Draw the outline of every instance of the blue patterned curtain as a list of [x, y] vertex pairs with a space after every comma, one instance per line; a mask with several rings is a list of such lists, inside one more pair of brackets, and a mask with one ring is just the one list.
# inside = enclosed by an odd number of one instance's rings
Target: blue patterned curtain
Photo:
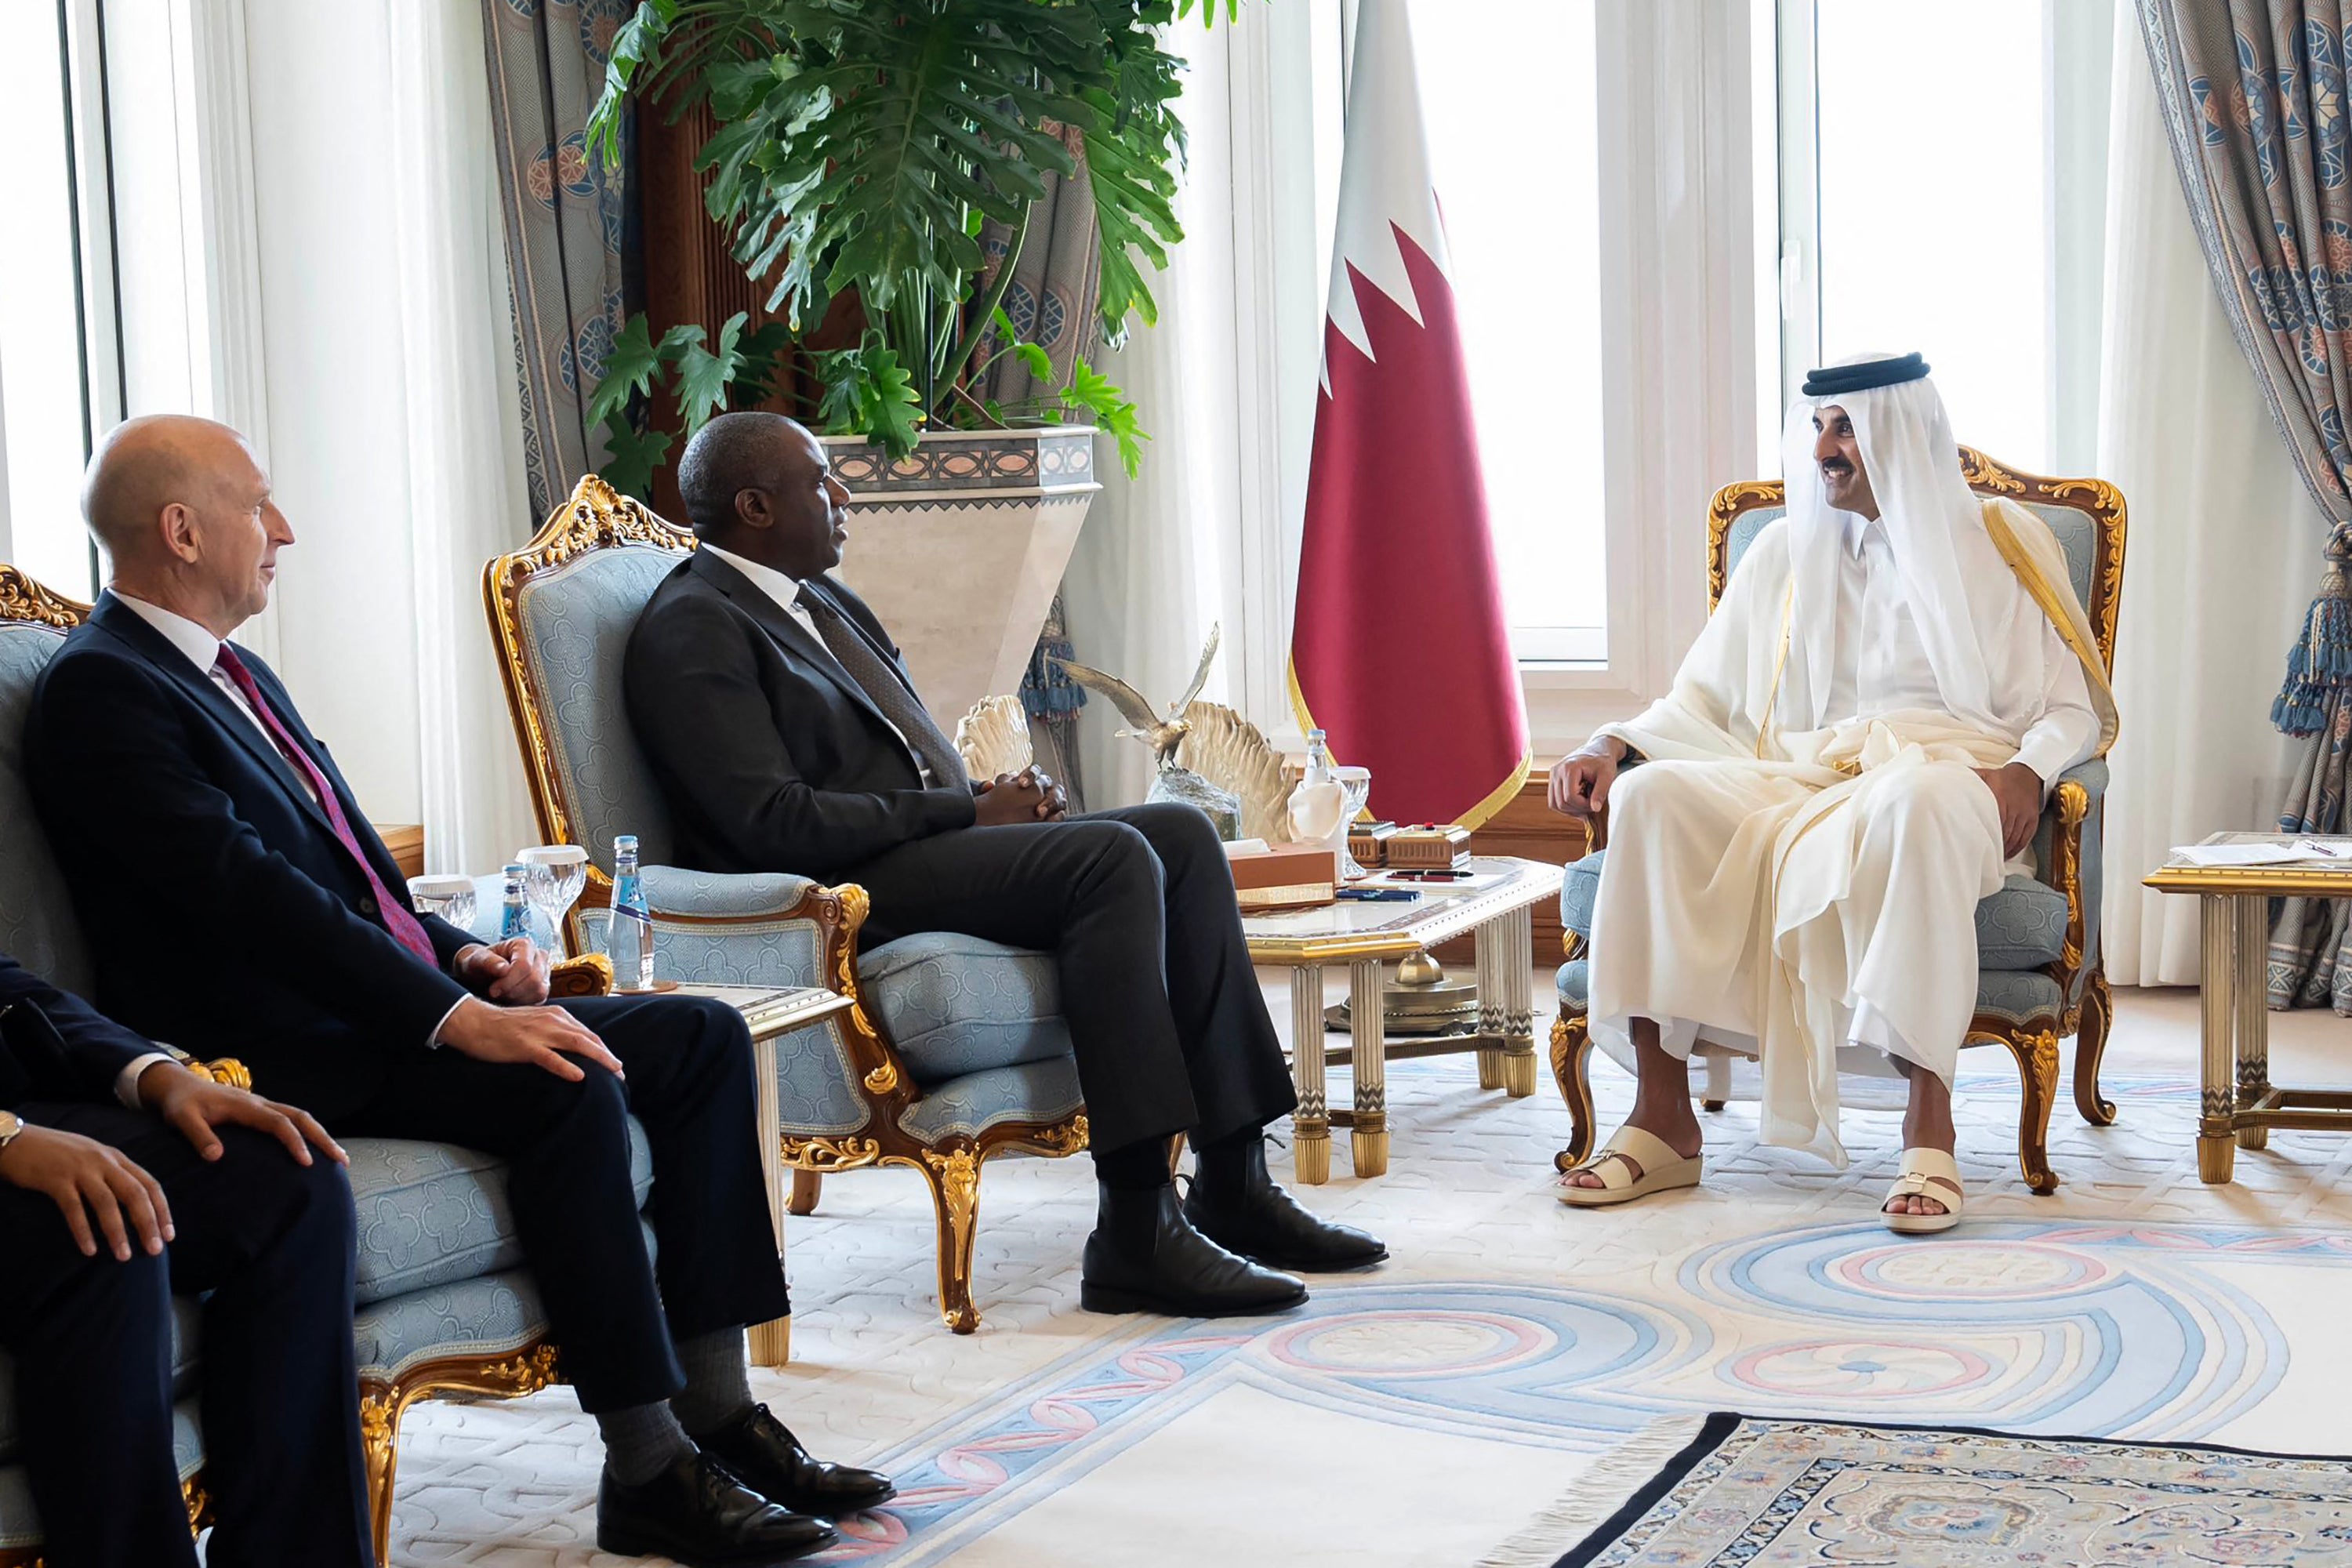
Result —
[[[2352, 448], [2346, 430], [2352, 407], [2352, 132], [2345, 96], [2347, 53], [2352, 53], [2352, 8], [2343, 0], [2138, 0], [2142, 29], [2178, 171], [2218, 294], [2281, 436], [2331, 528], [2324, 578], [2272, 711], [2278, 728], [2307, 742], [2280, 820], [2284, 832], [2341, 832], [2352, 738], [2352, 597], [2344, 571], [2352, 542]], [[2285, 900], [2275, 908], [2267, 967], [2272, 1007], [2330, 1002], [2352, 1014], [2352, 951], [2346, 928], [2352, 907], [2336, 900]]]
[[585, 151], [585, 122], [603, 86], [611, 39], [634, 9], [629, 0], [483, 0], [494, 139], [498, 153], [513, 304], [517, 378], [532, 516], [524, 526], [533, 529], [566, 496], [580, 474], [601, 468], [608, 455], [602, 430], [589, 428], [583, 411], [599, 382], [611, 342], [641, 289], [629, 257], [635, 229], [628, 190], [635, 165], [633, 138], [624, 133], [622, 165], [609, 173]]

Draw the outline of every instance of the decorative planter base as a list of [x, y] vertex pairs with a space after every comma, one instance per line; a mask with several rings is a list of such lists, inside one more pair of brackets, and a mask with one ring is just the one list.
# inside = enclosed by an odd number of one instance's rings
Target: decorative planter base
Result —
[[914, 680], [934, 716], [948, 731], [981, 698], [1016, 692], [1095, 492], [1092, 426], [1055, 426], [1026, 430], [928, 433], [909, 458], [892, 465], [877, 447], [855, 437], [825, 437], [834, 473], [853, 493], [849, 536], [838, 576], [874, 607], [900, 646]]

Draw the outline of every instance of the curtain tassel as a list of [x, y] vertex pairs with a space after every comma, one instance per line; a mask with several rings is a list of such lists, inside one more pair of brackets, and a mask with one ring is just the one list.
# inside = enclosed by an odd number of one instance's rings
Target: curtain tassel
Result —
[[2347, 563], [2352, 563], [2352, 525], [2338, 524], [2332, 530], [2326, 549], [2326, 567], [2321, 586], [2308, 612], [2303, 635], [2290, 652], [2285, 681], [2273, 703], [2271, 721], [2277, 729], [2291, 736], [2307, 736], [2320, 731], [2327, 724], [2334, 697], [2352, 685], [2352, 584], [2347, 584]]

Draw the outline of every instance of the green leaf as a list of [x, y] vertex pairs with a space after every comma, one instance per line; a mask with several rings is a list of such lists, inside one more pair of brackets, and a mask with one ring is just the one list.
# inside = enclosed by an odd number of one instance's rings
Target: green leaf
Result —
[[624, 495], [642, 499], [649, 496], [654, 472], [663, 465], [674, 438], [672, 433], [652, 428], [639, 435], [622, 416], [615, 416], [605, 422], [605, 435], [610, 455], [599, 472], [605, 480]]
[[737, 346], [749, 315], [739, 310], [723, 324], [715, 353], [699, 345], [699, 329], [696, 329], [697, 341], [685, 346], [678, 360], [677, 399], [683, 436], [689, 440], [726, 402], [730, 386], [744, 363]]
[[824, 390], [817, 413], [824, 435], [862, 435], [882, 446], [893, 460], [909, 455], [919, 438], [920, 404], [910, 376], [893, 349], [870, 342], [857, 349], [813, 355]]
[[745, 334], [739, 344], [740, 363], [734, 378], [730, 402], [735, 408], [754, 407], [770, 400], [775, 394], [779, 372], [785, 367], [782, 357], [793, 340], [792, 331], [782, 321], [771, 321]]
[[1015, 341], [1012, 345], [1012, 351], [1025, 367], [1033, 377], [1042, 383], [1050, 383], [1056, 374], [1050, 355], [1044, 348], [1034, 343]]
[[1062, 393], [1066, 416], [1082, 414], [1114, 438], [1125, 471], [1131, 479], [1139, 472], [1143, 443], [1150, 438], [1140, 427], [1136, 405], [1128, 399], [1123, 390], [1095, 371], [1083, 358], [1074, 358], [1071, 381]]
[[632, 395], [650, 395], [654, 376], [660, 362], [660, 352], [648, 341], [647, 319], [642, 314], [630, 318], [616, 335], [606, 356], [602, 377], [584, 412], [591, 423], [607, 420], [625, 408]]

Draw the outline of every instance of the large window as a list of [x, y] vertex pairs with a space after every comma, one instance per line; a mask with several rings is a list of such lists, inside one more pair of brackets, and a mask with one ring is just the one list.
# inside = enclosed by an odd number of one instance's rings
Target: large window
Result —
[[90, 240], [105, 241], [102, 225], [93, 236], [86, 189], [103, 184], [103, 170], [91, 171], [82, 143], [92, 121], [85, 84], [91, 75], [84, 48], [94, 37], [95, 5], [27, 4], [20, 19], [31, 31], [16, 38], [10, 91], [0, 95], [0, 142], [10, 153], [0, 164], [0, 208], [10, 215], [9, 240], [0, 247], [0, 548], [7, 560], [53, 587], [87, 598], [94, 589], [94, 561], [79, 513], [79, 488], [97, 414], [91, 395], [91, 304], [86, 283]]
[[1473, 398], [1495, 550], [1514, 647], [1522, 661], [1600, 661], [1607, 657], [1596, 123], [1594, 119], [1595, 0], [1480, 0], [1473, 16], [1456, 0], [1412, 0], [1412, 20], [1433, 174], [1444, 220]]

